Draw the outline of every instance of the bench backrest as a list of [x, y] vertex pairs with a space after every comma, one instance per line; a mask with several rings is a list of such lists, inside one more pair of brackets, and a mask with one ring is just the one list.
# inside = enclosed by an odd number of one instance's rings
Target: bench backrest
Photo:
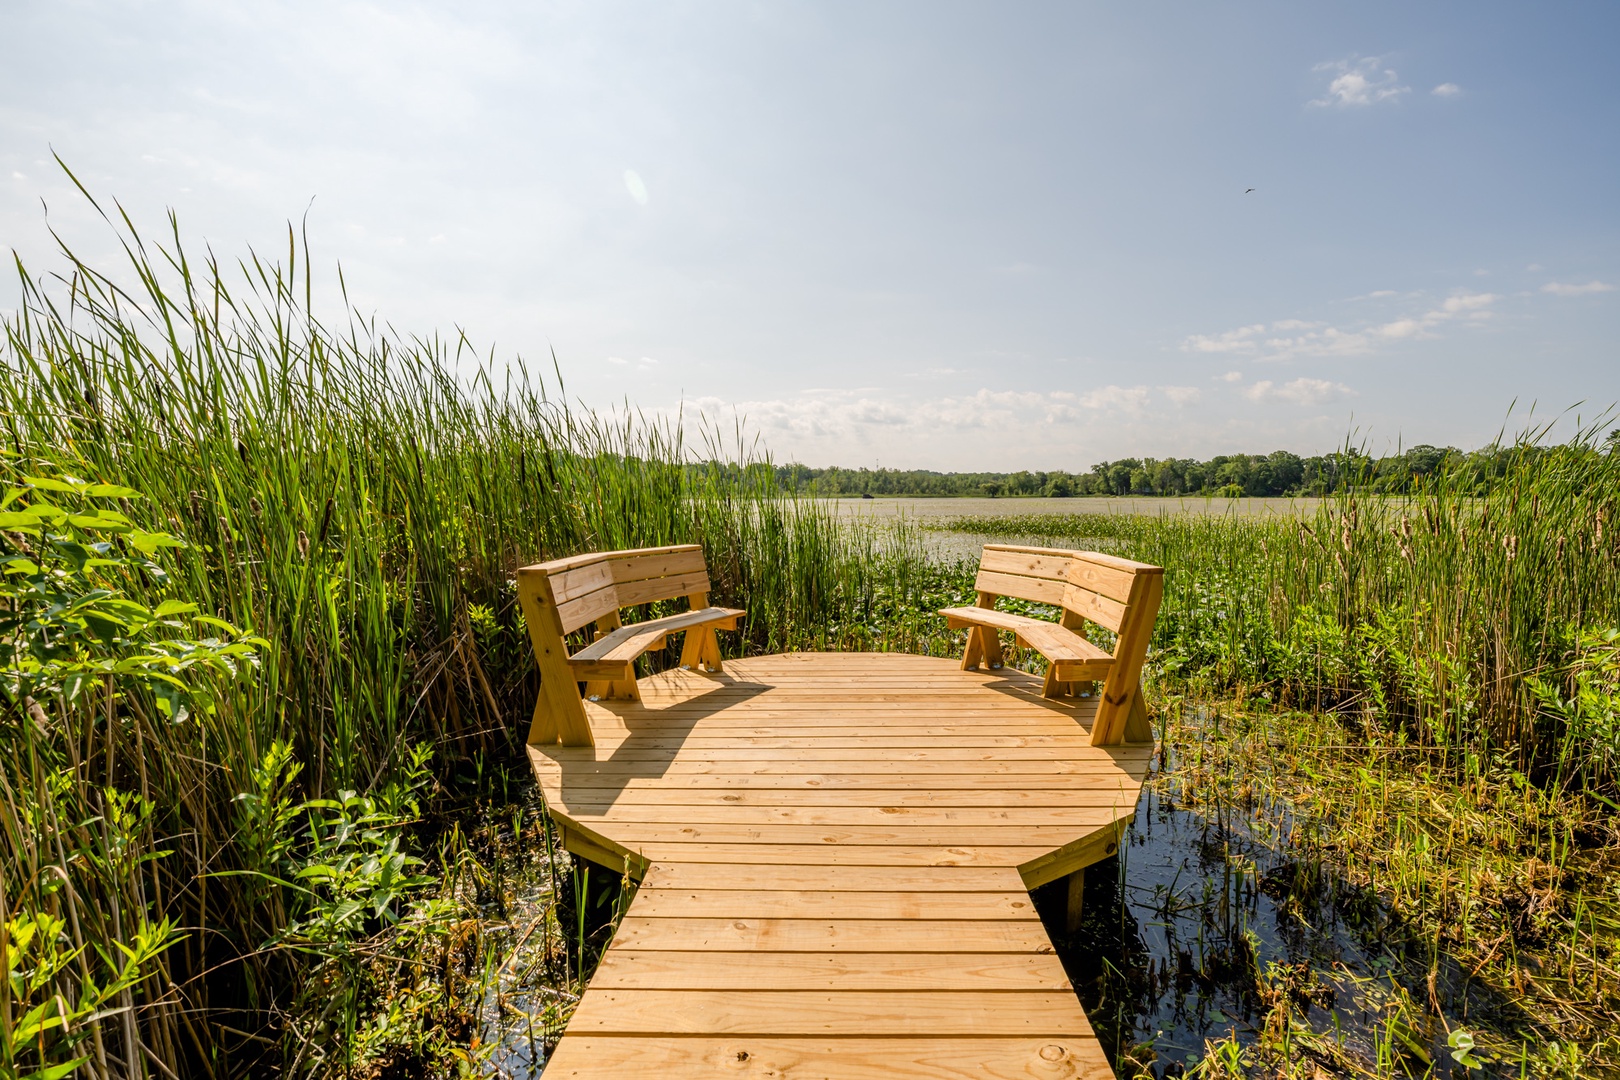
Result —
[[1093, 732], [1093, 742], [1104, 746], [1117, 742], [1123, 733], [1132, 698], [1137, 694], [1141, 670], [1162, 597], [1163, 568], [1099, 553], [1009, 545], [985, 545], [976, 584], [981, 606], [993, 606], [995, 596], [1009, 596], [1060, 607], [1063, 626], [1082, 630], [1081, 618], [1116, 632], [1115, 661], [1108, 673]]
[[1060, 607], [1117, 633], [1121, 631], [1140, 572], [1161, 573], [1161, 569], [1099, 553], [1009, 545], [985, 545], [975, 586], [978, 592], [1006, 596]]
[[554, 605], [562, 634], [570, 633], [628, 606], [708, 593], [710, 586], [704, 555], [700, 545], [675, 546], [587, 554], [522, 568], [519, 572], [520, 583], [527, 579], [543, 590], [542, 599]]

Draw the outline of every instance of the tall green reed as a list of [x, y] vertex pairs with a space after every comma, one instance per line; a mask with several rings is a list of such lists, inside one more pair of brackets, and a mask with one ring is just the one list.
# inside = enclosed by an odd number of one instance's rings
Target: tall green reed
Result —
[[[120, 267], [90, 266], [63, 243], [55, 272], [37, 279], [19, 264], [20, 307], [3, 321], [0, 433], [17, 473], [127, 485], [145, 496], [124, 508], [134, 526], [184, 540], [161, 554], [163, 574], [125, 574], [121, 594], [144, 604], [180, 598], [262, 640], [254, 676], [219, 686], [208, 709], [159, 724], [150, 687], [135, 683], [49, 703], [52, 739], [12, 699], [0, 728], [0, 776], [16, 804], [60, 806], [62, 822], [12, 821], [0, 870], [5, 895], [49, 916], [57, 883], [86, 908], [131, 912], [127, 925], [99, 930], [109, 956], [146, 922], [185, 929], [151, 964], [122, 1014], [79, 1019], [99, 1050], [86, 1068], [98, 1075], [243, 1071], [276, 1040], [273, 1017], [299, 999], [315, 958], [285, 943], [300, 902], [251, 813], [270, 764], [293, 762], [273, 783], [280, 805], [325, 798], [344, 808], [390, 787], [425, 743], [443, 777], [468, 758], [514, 757], [538, 686], [512, 583], [517, 565], [585, 550], [697, 542], [706, 547], [719, 599], [748, 609], [740, 649], [905, 645], [882, 616], [921, 586], [914, 537], [845, 530], [824, 507], [779, 497], [772, 467], [752, 449], [672, 419], [602, 415], [569, 405], [560, 388], [515, 361], [498, 376], [462, 338], [406, 337], [352, 311], [332, 326], [311, 311], [315, 287], [307, 246], [291, 229], [279, 260], [253, 254], [233, 264], [188, 251], [173, 215], [162, 243], [148, 242], [120, 210], [106, 217], [126, 256]], [[127, 836], [102, 810], [102, 792], [141, 792], [148, 817]], [[138, 856], [120, 879], [88, 873], [84, 853], [121, 845]], [[60, 844], [68, 819], [99, 818], [98, 837]], [[71, 1000], [90, 976], [66, 966], [48, 978]], [[0, 532], [9, 553], [21, 535]]]
[[[1598, 753], [1592, 739], [1614, 739], [1620, 728], [1571, 711], [1609, 708], [1592, 693], [1577, 694], [1576, 676], [1597, 661], [1577, 663], [1582, 631], [1620, 626], [1620, 457], [1594, 424], [1563, 444], [1547, 444], [1545, 429], [1529, 432], [1507, 448], [1504, 474], [1480, 490], [1476, 478], [1439, 474], [1414, 496], [1386, 497], [1346, 493], [1301, 516], [1249, 517], [1234, 515], [1127, 516], [1077, 515], [963, 519], [943, 524], [953, 530], [1097, 547], [1167, 567], [1166, 595], [1155, 635], [1155, 666], [1161, 674], [1222, 689], [1245, 688], [1297, 704], [1336, 708], [1390, 728], [1390, 734], [1455, 755], [1457, 765], [1476, 768], [1492, 754], [1553, 777], [1614, 788], [1613, 752]], [[1587, 652], [1604, 648], [1601, 640], [1587, 634]]]

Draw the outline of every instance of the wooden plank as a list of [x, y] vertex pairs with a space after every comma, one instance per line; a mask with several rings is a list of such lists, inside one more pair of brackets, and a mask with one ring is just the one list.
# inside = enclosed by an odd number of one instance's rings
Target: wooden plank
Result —
[[[691, 729], [664, 729], [639, 725], [631, 737], [641, 746], [775, 746], [780, 750], [798, 750], [814, 746], [1090, 746], [1090, 738], [1080, 724], [1014, 724], [992, 725], [953, 724], [883, 725], [883, 735], [870, 735], [870, 727], [827, 727], [826, 739], [804, 734], [802, 727], [736, 727], [726, 730], [698, 726]], [[612, 741], [605, 737], [598, 741], [605, 746]], [[667, 736], [664, 730], [677, 732]]]
[[772, 952], [748, 954], [633, 950], [617, 947], [606, 950], [590, 982], [592, 989], [752, 990], [841, 990], [855, 987], [869, 991], [926, 990], [971, 990], [985, 992], [1013, 990], [1072, 991], [1070, 982], [1054, 954], [940, 952], [936, 953], [793, 953]]
[[606, 561], [599, 560], [586, 563], [548, 575], [548, 581], [553, 599], [560, 604], [611, 586], [613, 582], [612, 571]]
[[[591, 682], [602, 680], [614, 682], [634, 682], [635, 678], [634, 664], [624, 661], [598, 661], [580, 660], [577, 655], [568, 659], [569, 667], [576, 680]], [[613, 696], [612, 688], [588, 686], [586, 691], [588, 696], [605, 698]]]
[[1113, 1080], [1114, 1074], [1089, 1028], [1084, 1032], [1059, 1032], [1026, 1037], [978, 1038], [777, 1038], [753, 1036], [709, 1037], [617, 1037], [582, 1035], [565, 1037], [545, 1064], [547, 1080], [621, 1080], [625, 1077], [656, 1077], [660, 1080], [707, 1080], [719, 1076], [735, 1076], [745, 1080], [997, 1080]]
[[1030, 889], [1060, 878], [1117, 854], [1120, 840], [1133, 815], [1129, 813], [1113, 824], [1019, 865], [1019, 872]]
[[839, 919], [1037, 920], [1029, 894], [1020, 886], [1013, 892], [880, 891], [708, 889], [653, 888], [645, 886], [637, 892], [631, 912], [642, 918], [704, 917], [719, 912], [730, 918]]
[[977, 846], [1042, 845], [1056, 849], [1097, 828], [1096, 824], [1054, 825], [896, 825], [885, 828], [865, 826], [721, 823], [637, 822], [614, 822], [610, 833], [598, 824], [574, 818], [572, 824], [631, 850], [654, 842], [756, 843], [826, 845]]
[[747, 613], [739, 609], [711, 607], [622, 626], [573, 654], [572, 661], [581, 663], [599, 660], [627, 662], [660, 645], [670, 634], [698, 627], [711, 626], [734, 629], [736, 621]]
[[649, 579], [707, 573], [706, 564], [702, 548], [696, 544], [652, 552], [651, 554], [626, 553], [612, 553], [606, 557], [612, 580], [616, 583], [627, 583]]
[[1072, 557], [1070, 553], [1042, 549], [1020, 548], [1008, 546], [986, 546], [981, 553], [980, 569], [1003, 573], [1059, 581], [1068, 581], [1069, 566]]
[[1071, 561], [1066, 574], [1066, 580], [1080, 588], [1123, 604], [1129, 600], [1136, 576], [1141, 571], [1153, 569], [1142, 564], [1131, 564], [1131, 569], [1118, 566], [1116, 561], [1101, 556], [1097, 553], [1078, 553]]
[[878, 828], [889, 826], [948, 826], [972, 829], [988, 826], [1066, 826], [1095, 827], [1111, 823], [1120, 811], [1135, 807], [1136, 792], [1122, 792], [1112, 805], [1076, 807], [1041, 806], [1032, 808], [859, 806], [743, 806], [718, 802], [707, 805], [660, 806], [653, 804], [615, 805], [601, 813], [585, 812], [571, 801], [568, 807], [569, 818], [611, 837], [626, 835], [620, 826], [632, 824], [771, 826], [791, 825]]
[[1089, 1031], [1089, 1027], [1073, 991], [1012, 991], [986, 995], [953, 991], [880, 992], [860, 991], [816, 991], [592, 990], [584, 994], [569, 1023], [569, 1031], [584, 1034], [702, 1035], [745, 1034], [796, 1036], [829, 1035], [868, 1036], [877, 1030], [892, 1036], [1036, 1035], [1056, 1031]]
[[622, 606], [614, 586], [610, 585], [557, 604], [558, 617], [564, 633], [571, 633], [609, 614], [616, 612]]
[[976, 953], [1045, 953], [1053, 950], [1039, 921], [987, 920], [862, 919], [846, 920], [706, 917], [702, 918], [643, 918], [632, 912], [625, 915], [613, 939], [613, 948], [646, 950], [724, 952], [936, 952], [948, 941], [952, 950]]
[[762, 867], [724, 863], [683, 862], [656, 864], [650, 868], [643, 884], [646, 888], [705, 889], [839, 890], [845, 892], [942, 889], [953, 893], [976, 892], [1002, 893], [1024, 887], [1016, 871], [1003, 868], [967, 867], [942, 868], [905, 866], [820, 865]]
[[[1089, 759], [1089, 747], [1068, 746], [974, 747], [927, 746], [873, 747], [814, 747], [796, 750], [789, 756], [799, 764], [820, 761], [863, 761], [874, 764], [934, 761], [1068, 761]], [[643, 747], [632, 738], [613, 750], [613, 759], [618, 762], [649, 761], [670, 761], [677, 752], [682, 762], [780, 762], [785, 755], [778, 749], [743, 746], [683, 747], [676, 751], [654, 747]], [[554, 753], [558, 760], [579, 762], [598, 760], [599, 755], [585, 750], [570, 755], [568, 747]]]
[[992, 867], [1015, 867], [1037, 863], [1053, 854], [1052, 845], [1038, 843], [1020, 846], [912, 845], [898, 844], [875, 846], [811, 844], [755, 843], [651, 842], [636, 844], [636, 855], [647, 862], [721, 861], [739, 864], [770, 865], [833, 865], [951, 867], [971, 866]]
[[570, 778], [709, 775], [800, 776], [808, 774], [819, 778], [830, 774], [888, 776], [896, 788], [921, 788], [934, 785], [936, 777], [946, 775], [993, 775], [1022, 777], [1024, 783], [1039, 783], [1042, 777], [1098, 776], [1110, 782], [1138, 782], [1119, 762], [1086, 758], [1071, 759], [986, 760], [978, 757], [947, 760], [911, 760], [858, 758], [798, 760], [710, 761], [660, 758], [634, 759], [629, 757], [594, 762], [589, 759], [560, 760], [567, 747], [542, 746], [533, 748], [567, 769]]
[[657, 601], [674, 599], [693, 593], [710, 591], [710, 582], [706, 572], [696, 572], [657, 578], [626, 582], [615, 585], [620, 607], [629, 607]]
[[1073, 584], [1066, 584], [1062, 601], [1064, 608], [1117, 633], [1125, 617], [1126, 607], [1118, 601]]
[[1114, 807], [1123, 792], [1089, 785], [1058, 788], [897, 790], [860, 788], [735, 790], [730, 788], [624, 788], [618, 787], [582, 788], [571, 784], [564, 809], [581, 816], [602, 812], [611, 807], [644, 806], [670, 807], [677, 817], [684, 809], [711, 806], [755, 807], [831, 807], [835, 806], [899, 808], [942, 807], [981, 807], [1005, 809], [1077, 807]]
[[[1111, 772], [1077, 773], [1073, 771], [1035, 776], [1026, 772], [985, 774], [977, 770], [956, 774], [938, 774], [923, 778], [897, 774], [890, 768], [867, 774], [830, 774], [824, 771], [759, 773], [693, 772], [660, 773], [596, 771], [586, 775], [570, 775], [567, 782], [568, 792], [599, 796], [602, 791], [623, 792], [639, 790], [656, 792], [707, 791], [821, 791], [888, 792], [891, 799], [905, 792], [919, 793], [982, 792], [1001, 794], [1010, 791], [1031, 793], [1139, 788], [1148, 763], [1144, 759], [1138, 772], [1117, 768]], [[555, 763], [542, 756], [539, 777], [543, 783], [555, 784], [560, 776]], [[1079, 783], [1074, 777], [1090, 775], [1099, 779]]]
[[1000, 573], [981, 569], [975, 579], [975, 589], [980, 592], [992, 593], [1057, 606], [1062, 604], [1066, 583], [1062, 581]]
[[1095, 662], [1104, 673], [1113, 660], [1112, 655], [1073, 631], [1055, 623], [999, 610], [970, 607], [955, 607], [940, 610], [953, 628], [970, 625], [987, 625], [1014, 632], [1049, 659]]

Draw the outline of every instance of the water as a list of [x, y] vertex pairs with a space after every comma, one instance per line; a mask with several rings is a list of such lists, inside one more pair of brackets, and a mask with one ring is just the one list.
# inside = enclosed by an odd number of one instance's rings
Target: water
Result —
[[1370, 893], [1291, 856], [1282, 840], [1291, 824], [1285, 807], [1271, 806], [1221, 822], [1178, 805], [1153, 784], [1145, 786], [1121, 861], [1102, 864], [1087, 872], [1085, 917], [1074, 936], [1063, 932], [1064, 883], [1036, 891], [1037, 906], [1090, 1018], [1121, 1076], [1173, 1077], [1205, 1056], [1206, 1041], [1231, 1038], [1241, 1047], [1255, 1047], [1268, 1029], [1274, 1046], [1290, 1027], [1289, 1058], [1315, 1057], [1330, 1073], [1339, 1054], [1386, 1075], [1423, 1075], [1432, 1060], [1434, 1077], [1519, 1076], [1517, 1057], [1471, 1072], [1454, 1062], [1447, 1029], [1485, 1029], [1540, 1043], [1532, 1022], [1515, 1004], [1480, 983], [1443, 952], [1436, 958]]

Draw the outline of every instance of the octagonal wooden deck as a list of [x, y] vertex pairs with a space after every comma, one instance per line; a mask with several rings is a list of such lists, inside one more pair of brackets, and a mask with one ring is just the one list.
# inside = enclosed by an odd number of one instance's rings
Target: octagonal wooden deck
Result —
[[1040, 679], [1015, 671], [961, 671], [955, 661], [900, 654], [784, 654], [729, 662], [722, 676], [677, 670], [639, 680], [642, 700], [586, 703], [595, 747], [529, 746], [530, 757], [567, 848], [642, 882], [546, 1071], [548, 1078], [737, 1076], [789, 1080], [925, 1078], [1102, 1078], [1112, 1074], [1026, 891], [1109, 856], [1135, 807], [1151, 747], [1089, 745], [1094, 699], [1043, 699]]

